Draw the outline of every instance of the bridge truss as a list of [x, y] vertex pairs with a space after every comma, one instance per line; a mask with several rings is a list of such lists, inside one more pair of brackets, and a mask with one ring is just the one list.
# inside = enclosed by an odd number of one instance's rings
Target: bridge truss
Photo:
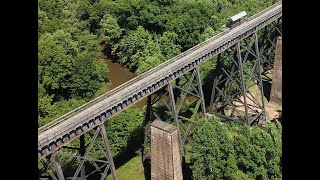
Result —
[[[51, 154], [44, 159], [40, 160], [41, 163], [38, 176], [39, 176], [39, 179], [44, 178], [51, 178], [55, 180], [64, 180], [65, 178], [74, 180], [79, 179], [84, 179], [91, 178], [103, 180], [106, 179], [107, 174], [109, 170], [110, 170], [114, 179], [118, 179], [116, 173], [115, 167], [109, 146], [109, 142], [104, 124], [102, 124], [87, 133], [80, 136], [79, 141], [79, 147], [71, 146], [64, 146], [61, 150]], [[100, 149], [98, 149], [103, 155], [98, 157], [104, 157], [104, 159], [97, 159], [93, 158], [91, 154], [92, 154], [97, 150], [93, 150], [94, 145]], [[59, 158], [64, 160], [64, 162], [67, 162], [68, 166], [64, 168], [67, 173], [63, 173]], [[85, 135], [88, 142], [85, 145]], [[90, 169], [86, 175], [86, 170]], [[55, 169], [55, 173], [54, 173], [52, 169]], [[56, 168], [52, 168], [53, 165]]]
[[[114, 163], [110, 152], [108, 139], [104, 125], [106, 121], [119, 112], [142, 99], [148, 96], [148, 102], [146, 116], [146, 125], [151, 120], [150, 116], [173, 123], [178, 127], [181, 153], [184, 157], [184, 145], [187, 141], [193, 124], [192, 119], [200, 109], [204, 117], [207, 117], [204, 95], [200, 75], [200, 64], [217, 56], [217, 73], [214, 79], [210, 103], [209, 112], [228, 119], [236, 120], [249, 125], [256, 121], [264, 121], [266, 113], [263, 100], [260, 101], [250, 95], [248, 88], [255, 83], [260, 89], [263, 98], [263, 87], [264, 73], [272, 67], [272, 55], [277, 33], [281, 35], [282, 4], [279, 3], [255, 15], [242, 24], [230, 30], [224, 32], [206, 41], [118, 87], [112, 91], [95, 99], [47, 125], [39, 129], [38, 142], [39, 177], [50, 177], [54, 179], [73, 179], [85, 179], [93, 176], [104, 180], [110, 169], [114, 179], [117, 179]], [[92, 147], [96, 143], [105, 159], [93, 159]], [[60, 162], [71, 160], [71, 167], [67, 172], [63, 172]], [[225, 107], [233, 107], [236, 113], [228, 116], [225, 111]], [[193, 106], [192, 113], [181, 110], [187, 106]], [[195, 98], [191, 103], [185, 100], [191, 95]], [[161, 107], [165, 107], [168, 113], [161, 115]], [[258, 30], [264, 28], [262, 36], [258, 36]], [[243, 106], [244, 113], [238, 110], [236, 106]], [[78, 143], [80, 147], [72, 146], [65, 146], [69, 143], [74, 145]], [[254, 103], [248, 104], [248, 100]], [[155, 105], [160, 103], [164, 106]], [[184, 123], [188, 121], [192, 123]]]

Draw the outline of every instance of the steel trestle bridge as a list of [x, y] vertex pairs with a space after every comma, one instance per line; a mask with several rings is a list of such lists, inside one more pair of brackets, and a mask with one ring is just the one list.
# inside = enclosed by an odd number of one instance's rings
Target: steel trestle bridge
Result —
[[[53, 121], [43, 126], [38, 129], [38, 161], [42, 160], [49, 155], [56, 166], [59, 179], [64, 179], [62, 173], [55, 155], [59, 149], [72, 141], [76, 138], [92, 130], [96, 130], [104, 138], [106, 147], [107, 158], [111, 164], [112, 172], [115, 170], [108, 145], [108, 140], [105, 133], [105, 129], [103, 123], [118, 113], [142, 99], [154, 93], [163, 87], [167, 87], [171, 98], [173, 98], [172, 93], [172, 86], [171, 82], [189, 72], [194, 72], [193, 76], [197, 77], [197, 82], [200, 83], [197, 96], [200, 98], [202, 111], [205, 116], [205, 109], [199, 73], [199, 65], [206, 61], [230, 48], [236, 47], [238, 57], [240, 57], [237, 65], [239, 72], [243, 77], [243, 62], [240, 51], [240, 41], [248, 37], [252, 36], [252, 41], [256, 43], [256, 49], [258, 52], [257, 31], [282, 18], [282, 3], [280, 2], [268, 8], [249, 18], [241, 24], [231, 29], [226, 30], [169, 60], [159, 65], [104, 94], [83, 105]], [[261, 72], [258, 70], [258, 84], [262, 86], [261, 79]], [[244, 122], [249, 124], [253, 121], [246, 117]], [[258, 60], [258, 66], [260, 66], [259, 52], [255, 54]], [[174, 120], [178, 119], [177, 113], [174, 113]], [[242, 93], [247, 90], [242, 88]], [[75, 179], [79, 172], [72, 178]], [[180, 135], [180, 143], [183, 149]], [[174, 104], [172, 110], [176, 109]], [[115, 173], [113, 178], [117, 179]], [[95, 134], [93, 138], [99, 136]], [[241, 82], [243, 86], [244, 81]], [[84, 156], [86, 153], [82, 153]]]

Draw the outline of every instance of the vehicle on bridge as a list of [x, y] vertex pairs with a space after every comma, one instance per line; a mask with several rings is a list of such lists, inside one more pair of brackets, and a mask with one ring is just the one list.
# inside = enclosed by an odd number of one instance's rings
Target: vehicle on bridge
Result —
[[228, 19], [227, 26], [227, 27], [232, 28], [239, 25], [240, 24], [245, 20], [245, 16], [248, 14], [244, 11], [241, 12], [229, 18], [231, 19]]

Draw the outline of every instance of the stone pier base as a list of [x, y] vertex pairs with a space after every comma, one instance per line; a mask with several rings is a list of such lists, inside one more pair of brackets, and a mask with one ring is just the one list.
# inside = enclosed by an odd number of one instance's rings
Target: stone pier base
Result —
[[182, 171], [180, 156], [179, 143], [177, 127], [159, 120], [155, 120], [155, 121], [151, 123], [151, 180], [183, 180]]
[[270, 101], [273, 102], [280, 104], [282, 103], [282, 38], [280, 35], [277, 39], [276, 50], [275, 54], [274, 67], [273, 74], [271, 91], [270, 96]]

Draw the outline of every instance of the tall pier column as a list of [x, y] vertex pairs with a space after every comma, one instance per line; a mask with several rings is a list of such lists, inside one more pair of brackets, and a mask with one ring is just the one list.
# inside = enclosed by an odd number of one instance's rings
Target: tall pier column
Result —
[[164, 180], [162, 179], [171, 180], [181, 180], [183, 179], [181, 163], [180, 156], [179, 147], [179, 143], [177, 127], [159, 120], [155, 120], [155, 121], [151, 123], [151, 180]]
[[282, 100], [282, 36], [279, 36], [277, 39], [275, 57], [274, 66], [272, 82], [270, 97], [270, 101], [281, 104]]

